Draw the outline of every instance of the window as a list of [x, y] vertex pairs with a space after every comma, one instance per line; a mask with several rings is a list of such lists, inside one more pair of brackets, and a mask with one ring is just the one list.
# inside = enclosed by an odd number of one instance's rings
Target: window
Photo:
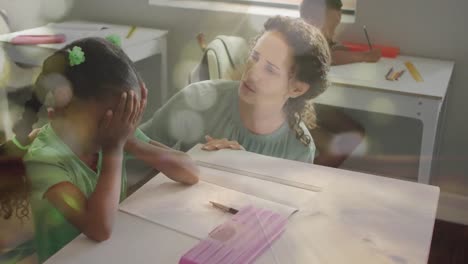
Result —
[[[207, 10], [226, 11], [248, 13], [263, 15], [268, 15], [281, 14], [289, 16], [298, 16], [298, 6], [302, 0], [149, 0], [149, 4], [187, 8]], [[343, 6], [343, 13], [351, 15], [349, 21], [345, 19], [341, 22], [354, 22], [354, 17], [356, 6], [356, 0], [342, 0]]]
[[[301, 0], [221, 0], [221, 2], [235, 2], [254, 3], [260, 5], [269, 6], [291, 8], [297, 8], [297, 6], [303, 1]], [[342, 0], [343, 6], [343, 12], [348, 13], [354, 13], [356, 6], [356, 1], [358, 0]], [[218, 0], [207, 0], [210, 1], [220, 1]]]

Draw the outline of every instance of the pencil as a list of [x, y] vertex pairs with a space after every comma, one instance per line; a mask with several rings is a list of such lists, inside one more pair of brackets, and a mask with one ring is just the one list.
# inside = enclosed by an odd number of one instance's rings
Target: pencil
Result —
[[370, 50], [372, 50], [372, 46], [369, 38], [367, 30], [365, 25], [364, 24], [363, 28], [368, 44]]
[[400, 73], [399, 71], [395, 71], [391, 76], [390, 79], [391, 81], [395, 81]]
[[129, 31], [126, 37], [128, 39], [132, 36], [136, 29], [136, 26], [132, 26]]
[[401, 70], [397, 76], [396, 79], [397, 80], [404, 74], [405, 70]]
[[393, 67], [391, 67], [385, 76], [386, 79], [389, 80], [390, 80], [389, 77], [390, 75], [393, 71]]
[[221, 204], [214, 202], [210, 201], [210, 203], [211, 203], [213, 207], [220, 209], [225, 212], [227, 212], [232, 214], [236, 214], [238, 211], [238, 210]]

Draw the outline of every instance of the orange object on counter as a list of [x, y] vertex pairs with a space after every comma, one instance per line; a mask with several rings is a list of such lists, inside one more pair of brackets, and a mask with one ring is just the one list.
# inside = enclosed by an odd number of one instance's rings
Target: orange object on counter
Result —
[[[400, 51], [399, 47], [386, 46], [380, 45], [374, 45], [373, 43], [372, 48], [375, 49], [381, 50], [382, 54], [383, 57], [394, 58], [398, 56], [400, 52]], [[358, 51], [356, 52], [363, 51], [369, 51], [369, 45], [367, 44], [357, 43], [347, 42], [343, 42], [343, 45], [351, 51]]]

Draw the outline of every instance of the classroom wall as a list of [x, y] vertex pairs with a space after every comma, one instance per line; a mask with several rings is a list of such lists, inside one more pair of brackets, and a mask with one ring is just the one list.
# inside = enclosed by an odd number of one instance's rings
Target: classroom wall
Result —
[[[451, 86], [448, 92], [448, 102], [445, 116], [441, 122], [442, 126], [439, 130], [440, 139], [438, 144], [442, 160], [434, 162], [433, 183], [440, 186], [444, 192], [449, 192], [468, 196], [468, 141], [465, 137], [468, 133], [468, 123], [464, 115], [468, 110], [465, 100], [468, 96], [468, 78], [464, 70], [468, 64], [468, 36], [462, 28], [468, 23], [465, 13], [468, 8], [468, 1], [446, 0], [415, 0], [411, 1], [401, 0], [357, 0], [357, 18], [354, 24], [340, 26], [341, 40], [365, 41], [362, 32], [362, 25], [366, 25], [374, 43], [400, 46], [402, 54], [453, 60], [456, 64]], [[205, 32], [208, 40], [219, 34], [234, 34], [249, 38], [253, 37], [267, 17], [236, 14], [225, 12], [216, 12], [153, 6], [148, 6], [148, 0], [82, 0], [76, 1], [69, 17], [83, 19], [125, 24], [133, 24], [169, 30], [168, 44], [169, 68], [169, 82], [173, 92], [184, 86], [189, 71], [198, 60], [201, 55], [194, 38], [199, 31]], [[394, 148], [400, 145], [404, 148], [410, 148], [407, 153], [419, 149], [417, 135], [408, 128], [408, 134], [394, 128], [386, 129], [371, 127], [368, 129], [371, 134], [380, 129], [388, 134], [401, 133], [403, 140], [390, 142], [387, 146]], [[28, 20], [15, 22], [18, 27], [25, 26], [34, 22]], [[354, 113], [357, 119], [364, 120], [370, 117], [362, 113]], [[7, 6], [23, 6], [18, 2], [27, 2], [17, 0]], [[391, 126], [396, 127], [404, 121], [394, 121]], [[0, 0], [3, 7], [7, 0]], [[144, 69], [153, 72], [158, 69]], [[27, 1], [33, 4], [37, 1]], [[383, 120], [388, 117], [378, 117]]]

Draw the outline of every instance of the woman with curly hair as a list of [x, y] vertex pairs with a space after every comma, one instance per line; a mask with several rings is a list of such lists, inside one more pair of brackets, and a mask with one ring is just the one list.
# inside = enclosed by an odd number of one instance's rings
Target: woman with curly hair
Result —
[[256, 38], [240, 82], [223, 80], [207, 81], [192, 84], [178, 93], [165, 105], [154, 114], [153, 118], [142, 125], [141, 129], [151, 138], [170, 146], [186, 151], [206, 139], [205, 150], [214, 150], [226, 148], [237, 149], [243, 148], [249, 151], [276, 157], [312, 163], [315, 153], [315, 145], [308, 130], [316, 127], [315, 114], [311, 100], [324, 92], [328, 85], [327, 78], [331, 59], [326, 39], [317, 28], [309, 25], [300, 19], [279, 16], [275, 16], [265, 22], [263, 31]]

